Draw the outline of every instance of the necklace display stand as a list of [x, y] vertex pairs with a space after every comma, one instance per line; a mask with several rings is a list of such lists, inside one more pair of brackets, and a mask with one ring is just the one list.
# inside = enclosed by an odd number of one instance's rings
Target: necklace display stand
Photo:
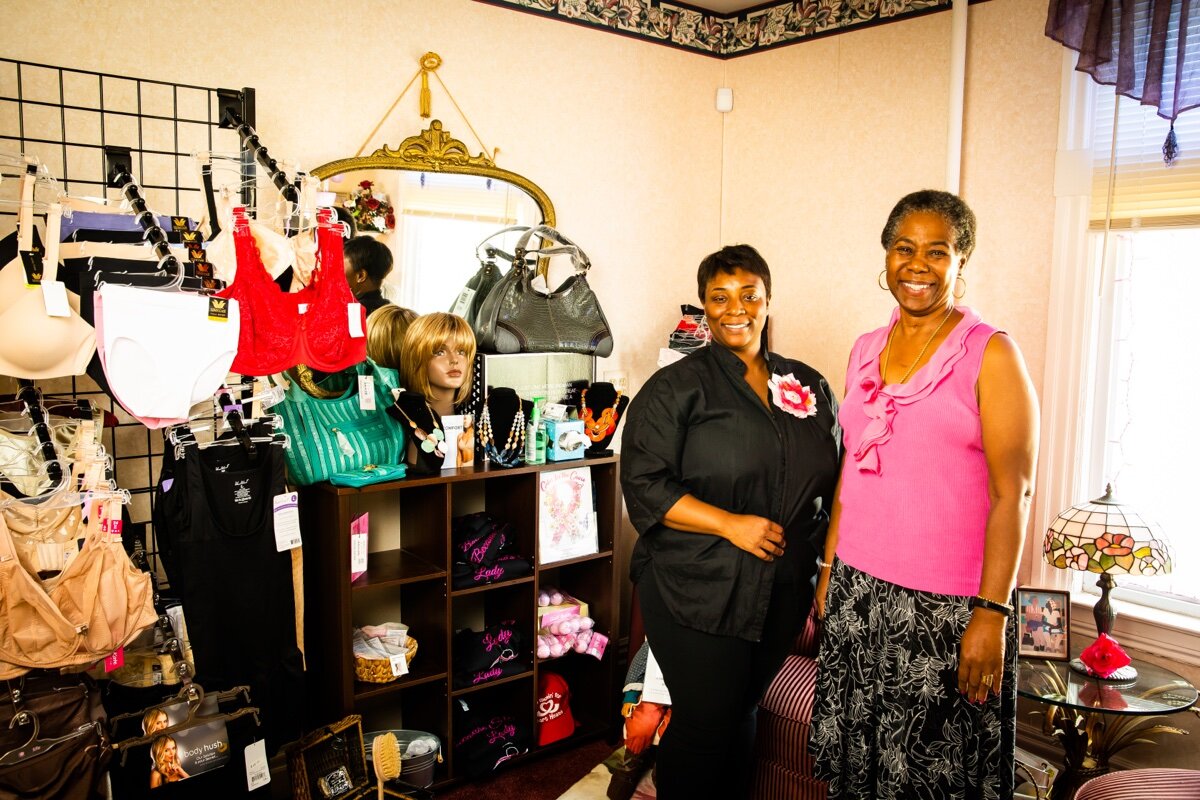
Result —
[[514, 467], [523, 463], [526, 429], [526, 424], [532, 413], [533, 402], [522, 400], [514, 389], [506, 387], [497, 387], [490, 390], [484, 402], [477, 425], [480, 446], [483, 450], [485, 461], [500, 467]]
[[581, 394], [579, 406], [579, 418], [584, 421], [585, 431], [591, 443], [584, 455], [588, 458], [606, 457], [614, 454], [609, 447], [621, 419], [624, 415], [630, 399], [608, 382], [592, 383]]
[[414, 392], [401, 391], [393, 405], [387, 409], [388, 414], [405, 426], [408, 442], [406, 446], [406, 463], [412, 472], [422, 474], [437, 474], [441, 470], [447, 446], [440, 418], [423, 396]]

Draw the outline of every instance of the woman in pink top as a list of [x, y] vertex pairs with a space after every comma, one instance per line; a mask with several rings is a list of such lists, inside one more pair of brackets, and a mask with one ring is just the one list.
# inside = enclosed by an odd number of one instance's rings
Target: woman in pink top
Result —
[[810, 742], [818, 777], [829, 781], [829, 799], [856, 798], [1006, 798], [1014, 786], [1016, 628], [1010, 603], [1033, 489], [1038, 435], [1036, 398], [1016, 344], [957, 301], [965, 290], [964, 268], [975, 244], [975, 216], [960, 197], [930, 189], [905, 196], [892, 211], [883, 231], [886, 287], [898, 303], [889, 324], [857, 339], [848, 364], [846, 396], [840, 410], [845, 455], [814, 599], [825, 624]]

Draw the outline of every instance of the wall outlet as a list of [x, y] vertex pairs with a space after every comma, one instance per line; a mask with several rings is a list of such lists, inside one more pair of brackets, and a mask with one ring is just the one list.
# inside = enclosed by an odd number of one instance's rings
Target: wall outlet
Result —
[[626, 393], [628, 392], [628, 379], [627, 374], [623, 371], [609, 371], [602, 373], [601, 380], [612, 384], [616, 390]]

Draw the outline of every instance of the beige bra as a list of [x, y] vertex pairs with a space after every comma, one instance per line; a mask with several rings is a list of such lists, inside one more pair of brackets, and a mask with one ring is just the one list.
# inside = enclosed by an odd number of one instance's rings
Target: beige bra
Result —
[[[96, 349], [94, 329], [79, 315], [79, 297], [67, 291], [68, 316], [49, 316], [41, 287], [27, 287], [24, 269], [19, 257], [0, 270], [0, 375], [31, 379], [44, 379], [83, 374]], [[57, 280], [59, 235], [61, 224], [61, 206], [51, 203], [47, 227], [47, 248], [42, 279], [43, 283]], [[32, 219], [25, 220], [25, 211], [31, 208], [33, 193], [29, 191], [30, 202], [22, 205], [22, 219], [30, 233], [21, 236], [31, 236]]]
[[156, 621], [150, 576], [131, 565], [118, 535], [110, 532], [113, 523], [120, 524], [120, 503], [114, 500], [92, 501], [84, 546], [63, 570], [54, 586], [47, 591], [44, 583], [26, 571], [18, 560], [9, 528], [0, 515], [0, 680], [16, 677], [33, 668], [63, 668], [98, 661], [133, 640], [136, 635]]
[[[0, 426], [0, 476], [12, 484], [23, 496], [32, 497], [43, 493], [50, 488], [50, 481], [41, 468], [44, 463], [41, 445], [34, 431], [14, 432]], [[67, 418], [50, 417], [51, 436], [60, 459], [72, 463], [80, 453], [81, 442], [93, 449], [100, 445], [103, 427], [103, 412], [97, 409], [93, 412], [93, 419], [84, 421]]]

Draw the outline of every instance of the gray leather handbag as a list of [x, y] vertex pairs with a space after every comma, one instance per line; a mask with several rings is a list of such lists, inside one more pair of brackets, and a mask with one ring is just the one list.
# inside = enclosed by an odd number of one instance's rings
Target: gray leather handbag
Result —
[[[474, 325], [478, 345], [481, 351], [506, 354], [528, 352], [573, 352], [604, 357], [611, 355], [613, 344], [611, 330], [594, 292], [586, 280], [591, 263], [580, 248], [556, 230], [548, 226], [536, 226], [524, 231], [515, 248], [512, 268], [493, 288], [481, 304]], [[575, 272], [547, 295], [538, 291], [531, 285], [537, 271], [527, 262], [527, 257], [548, 258], [557, 255], [570, 255]], [[542, 241], [542, 248], [530, 249], [529, 242], [535, 235]]]

